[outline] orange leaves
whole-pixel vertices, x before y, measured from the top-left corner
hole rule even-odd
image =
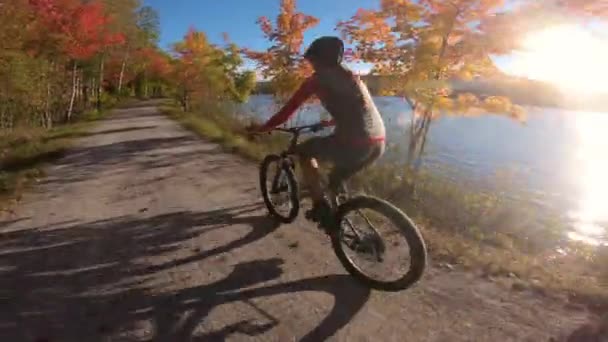
[[[604,0],[562,0],[558,1],[558,5],[560,5],[564,8],[572,13],[608,18],[608,3]]]
[[[72,19],[66,33],[70,38],[66,43],[67,54],[76,59],[85,59],[89,58],[106,47],[114,45],[120,45],[125,42],[125,38],[123,34],[110,32],[109,27],[112,24],[110,18],[104,14],[104,9],[102,4],[98,2],[90,2],[76,7],[72,14]]]
[[[160,79],[167,79],[172,71],[172,66],[169,57],[160,53],[158,50],[154,50],[154,52],[150,56],[150,64],[149,71],[151,75],[155,78]]]
[[[283,97],[292,93],[299,84],[302,79],[311,73],[310,67],[301,59],[304,32],[318,24],[319,20],[312,16],[297,11],[296,0],[282,0],[279,13],[274,23],[267,17],[260,17],[257,22],[267,40],[271,43],[271,47],[265,51],[254,51],[248,50],[244,51],[247,57],[255,61],[259,66],[263,76],[272,80],[274,89],[279,97]]]
[[[353,17],[347,21],[339,23],[338,28],[344,37],[354,45],[355,56],[365,62],[374,63],[375,69],[383,74],[395,76],[399,83],[391,82],[390,91],[404,96],[415,105],[427,108],[427,114],[433,116],[433,111],[448,110],[467,112],[467,108],[480,106],[480,100],[471,94],[461,95],[454,99],[439,83],[455,78],[472,79],[478,76],[485,76],[496,71],[488,54],[501,50],[507,52],[506,45],[488,44],[488,38],[483,31],[491,21],[495,32],[503,32],[503,24],[493,20],[496,12],[503,4],[504,0],[382,0],[380,9],[376,10],[359,9]]]
[[[273,32],[273,27],[271,22],[269,18],[265,16],[261,16],[263,17],[258,18],[257,22],[265,36],[271,36]]]
[[[173,49],[177,57],[173,75],[177,84],[185,91],[189,93],[199,92],[203,91],[209,75],[212,63],[216,61],[219,56],[217,49],[210,44],[205,33],[190,27],[183,40],[175,44]]]
[[[109,29],[112,23],[110,19],[104,12],[103,4],[97,1],[82,3],[77,0],[30,0],[30,5],[34,15],[40,20],[36,29],[40,34],[37,38],[43,41],[50,39],[56,42],[55,48],[59,47],[70,59],[88,59],[107,46],[124,44],[125,36],[119,33],[111,33]],[[39,48],[51,47],[40,41]],[[40,54],[46,51],[39,51]]]
[[[338,24],[338,28],[342,31],[343,36],[350,41],[367,42],[368,44],[381,42],[389,45],[394,40],[391,34],[391,27],[385,19],[384,13],[363,9],[359,9],[356,13],[350,20],[341,22]]]

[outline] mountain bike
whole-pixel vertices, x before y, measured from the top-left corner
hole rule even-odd
[[[337,190],[331,191],[324,185],[326,196],[330,201],[331,213],[330,218],[319,223],[320,228],[330,237],[333,250],[344,268],[355,278],[370,288],[386,291],[398,291],[406,289],[418,281],[423,275],[426,265],[427,255],[425,243],[419,231],[413,221],[397,207],[386,201],[376,197],[363,194],[351,195],[346,187],[345,180],[341,180]],[[261,164],[259,176],[261,190],[264,202],[270,214],[283,223],[291,223],[297,218],[300,208],[300,194],[295,172],[296,164],[293,159],[294,149],[302,133],[307,132],[315,133],[323,129],[323,124],[318,124],[289,128],[277,128],[273,130],[291,134],[291,138],[288,148],[279,154],[271,154],[266,156]],[[406,243],[387,243],[380,232],[380,228],[386,228],[391,223],[397,230],[385,237],[403,237]],[[396,250],[404,249],[408,248],[405,258],[398,258],[396,268],[388,265],[387,253]],[[368,274],[362,266],[371,266],[372,271],[385,270],[393,271],[398,268],[397,276],[384,277]],[[351,256],[350,251],[363,258],[363,262],[359,263]]]

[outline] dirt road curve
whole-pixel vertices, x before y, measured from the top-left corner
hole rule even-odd
[[[423,281],[410,290],[395,294],[371,292],[357,284],[343,271],[324,236],[304,221],[278,227],[266,215],[257,188],[257,166],[220,151],[216,145],[198,139],[159,113],[150,102],[119,111],[79,141],[76,148],[48,169],[48,177],[30,191],[13,213],[3,213],[0,217],[0,341],[207,341],[240,340],[279,341],[320,341],[328,339],[339,341],[547,341],[549,337],[574,330],[586,317],[583,311],[567,311],[562,303],[530,294],[514,292],[460,272],[430,269]]]

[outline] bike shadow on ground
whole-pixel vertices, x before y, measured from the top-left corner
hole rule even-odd
[[[237,265],[224,278],[213,283],[169,290],[158,282],[177,267],[229,252],[236,252],[245,245],[264,238],[279,227],[273,219],[257,214],[261,204],[257,203],[204,212],[183,211],[144,217],[128,216],[90,222],[69,222],[17,230],[7,221],[0,245],[0,296],[4,304],[0,314],[0,341],[104,341],[108,339],[168,341],[195,340],[221,340],[235,333],[254,336],[267,332],[275,326],[298,319],[287,317],[260,320],[256,316],[203,333],[198,332],[200,326],[206,326],[206,318],[213,309],[223,304],[249,301],[256,298],[310,291],[327,293],[334,297],[334,305],[319,324],[301,339],[311,341],[322,340],[343,328],[363,306],[369,297],[369,290],[361,287],[347,275],[333,275],[276,283],[283,272],[280,259],[255,260]],[[233,241],[181,259],[162,264],[151,264],[151,259],[183,249],[191,240],[214,230],[226,229],[235,224],[249,225],[250,230]],[[209,281],[195,278],[194,283]],[[23,228],[24,222],[13,222]]]
[[[331,309],[317,326],[303,336],[300,341],[322,341],[332,336],[340,329],[348,324],[352,318],[366,303],[371,292],[357,283],[348,275],[330,275],[268,285],[251,289],[243,289],[278,278],[284,272],[280,267],[282,260],[277,258],[260,260],[238,264],[227,277],[213,284],[186,289],[158,300],[155,307],[157,334],[156,338],[160,341],[177,341],[192,340],[199,341],[222,340],[234,333],[255,336],[267,332],[281,323],[281,319],[290,319],[286,317],[278,318],[256,306],[256,310],[261,312],[265,322],[257,322],[250,320],[241,320],[218,330],[195,335],[195,330],[213,309],[221,305],[237,302],[246,302],[250,305],[255,305],[250,300],[282,294],[292,294],[300,292],[324,292],[334,297],[334,303]],[[185,317],[179,313],[191,312]],[[250,278],[252,273],[257,275],[255,279]],[[287,322],[297,326],[297,321]]]

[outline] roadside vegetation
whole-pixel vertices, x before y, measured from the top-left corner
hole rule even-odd
[[[15,129],[8,133],[3,133],[0,138],[0,209],[5,209],[12,201],[19,200],[22,192],[32,181],[36,181],[44,176],[44,165],[64,155],[65,151],[71,146],[75,138],[83,135],[93,122],[104,117],[105,111],[92,110],[79,116],[77,121],[71,123],[58,125],[50,129],[38,128],[23,128]]]
[[[111,108],[131,97],[162,96],[167,88],[164,80],[170,61],[168,55],[156,47],[158,32],[158,16],[152,8],[143,6],[136,0],[110,0],[96,1],[64,0],[13,0],[0,4],[0,104],[0,200],[4,208],[8,200],[17,198],[24,186],[43,175],[42,165],[62,155],[72,138],[80,136],[92,121],[100,118]]]

